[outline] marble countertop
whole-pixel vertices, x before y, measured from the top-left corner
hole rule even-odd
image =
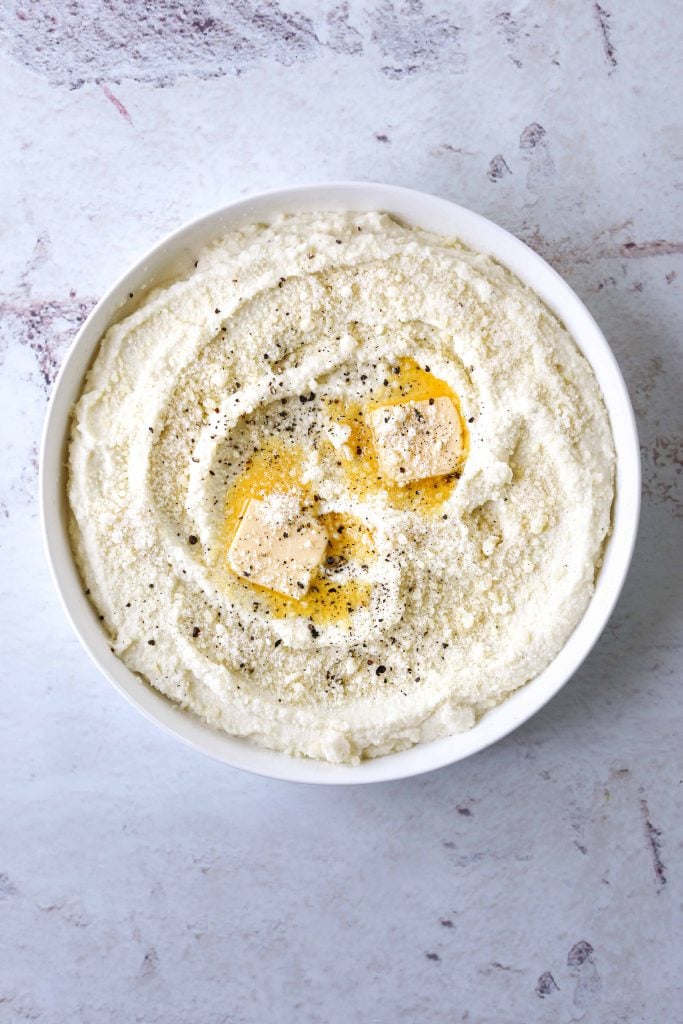
[[[574,1021],[625,1024],[683,1021],[680,922],[683,867],[681,645],[681,360],[683,262],[681,92],[676,66],[683,44],[683,27],[666,1],[440,2],[429,0],[235,0],[231,3],[124,0],[9,0],[0,11],[0,74],[4,118],[0,236],[0,339],[3,457],[0,466],[0,639],[3,691],[0,868],[0,1021],[276,1024],[554,1024]],[[212,763],[149,725],[98,675],[69,628],[51,586],[41,548],[36,506],[37,450],[48,394],[69,341],[98,296],[144,249],[187,218],[256,189],[338,177],[388,181],[439,193],[487,215],[527,241],[569,280],[606,332],[626,378],[638,416],[643,462],[643,519],[632,572],[607,631],[570,685],[520,731],[471,760],[412,781],[362,788],[316,789],[262,780]]]

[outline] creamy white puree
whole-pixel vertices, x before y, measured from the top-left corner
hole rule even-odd
[[[615,458],[608,419],[594,375],[566,330],[535,295],[495,261],[447,239],[401,225],[386,215],[325,213],[291,216],[233,233],[202,253],[189,277],[146,297],[138,309],[106,334],[75,410],[68,463],[73,545],[82,576],[119,657],[153,686],[214,726],[268,747],[336,762],[355,762],[469,728],[481,714],[540,673],[557,654],[587,608],[610,523]],[[226,564],[226,498],[252,453],[273,440],[299,453],[299,478],[315,496],[317,512],[355,516],[373,537],[373,554],[333,568],[340,582],[364,587],[368,602],[337,621],[316,621],[292,612],[279,618],[266,596],[233,576]],[[349,430],[330,417],[330,408],[371,402],[407,357],[447,384],[458,397],[470,444],[462,473],[443,503],[427,510],[396,507],[387,489],[360,496],[348,486]]]

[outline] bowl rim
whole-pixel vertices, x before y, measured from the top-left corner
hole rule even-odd
[[[102,674],[142,714],[191,747],[224,764],[273,779],[332,785],[344,785],[397,780],[428,772],[469,757],[510,734],[544,706],[572,677],[598,641],[622,591],[635,547],[640,511],[640,453],[635,417],[619,365],[595,319],[570,286],[545,260],[510,232],[480,214],[442,197],[405,187],[365,181],[332,181],[263,190],[223,205],[183,223],[146,251],[105,291],[79,329],[63,359],[52,388],[41,438],[39,464],[39,509],[43,542],[52,579],[63,608],[80,642]],[[415,225],[434,230],[433,223],[458,220],[460,229],[437,232],[457,237],[476,250],[490,254],[536,292],[565,325],[594,371],[607,406],[617,455],[613,522],[593,596],[581,619],[557,656],[541,673],[479,719],[473,729],[352,765],[339,765],[275,752],[212,728],[153,689],[112,653],[106,636],[83,589],[67,533],[66,467],[64,457],[74,399],[69,400],[69,388],[77,397],[106,327],[124,317],[125,297],[150,265],[182,246],[182,242],[211,228],[202,245],[240,223],[272,218],[279,212],[345,210],[383,210]],[[270,207],[266,217],[258,218],[258,209]]]

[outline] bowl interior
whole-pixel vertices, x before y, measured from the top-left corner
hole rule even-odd
[[[638,439],[628,394],[612,352],[588,310],[558,274],[525,244],[483,217],[443,199],[395,186],[352,182],[279,190],[243,200],[197,219],[169,236],[132,267],[102,298],[83,325],[69,351],[54,386],[44,430],[40,463],[40,500],[44,537],[53,577],[67,615],[89,654],[112,683],[143,713],[192,746],[225,763],[271,777],[299,781],[338,784],[389,780],[418,774],[467,757],[496,741],[524,722],[559,690],[587,655],[603,629],[620,593],[630,562],[638,524],[640,489]],[[190,272],[198,250],[239,225],[268,220],[279,213],[319,210],[385,211],[411,224],[458,238],[473,249],[493,255],[535,291],[561,319],[592,366],[600,384],[614,434],[617,457],[616,492],[612,530],[590,606],[563,649],[543,673],[483,717],[469,732],[438,740],[351,767],[288,757],[214,730],[179,708],[136,676],[110,651],[108,640],[84,591],[69,544],[66,490],[66,452],[71,410],[80,394],[83,379],[106,329],[137,306],[148,290]]]

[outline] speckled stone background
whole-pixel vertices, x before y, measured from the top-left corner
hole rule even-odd
[[[1,5],[2,213],[0,225],[1,601],[0,1021],[178,1024],[551,1024],[679,1024],[683,1019],[681,932],[683,793],[681,653],[681,286],[683,267],[680,11],[666,0],[511,2],[219,0],[7,0]],[[605,329],[623,369],[637,412],[642,443],[644,503],[639,544],[625,593],[601,642],[564,693],[515,735],[467,762],[412,781],[360,789],[316,789],[265,781],[211,763],[150,726],[100,678],[70,631],[50,585],[40,544],[36,508],[37,446],[48,394],[66,346],[99,294],[137,255],[170,229],[199,212],[263,187],[331,178],[368,178],[423,188],[472,206],[525,239],[568,279]]]

